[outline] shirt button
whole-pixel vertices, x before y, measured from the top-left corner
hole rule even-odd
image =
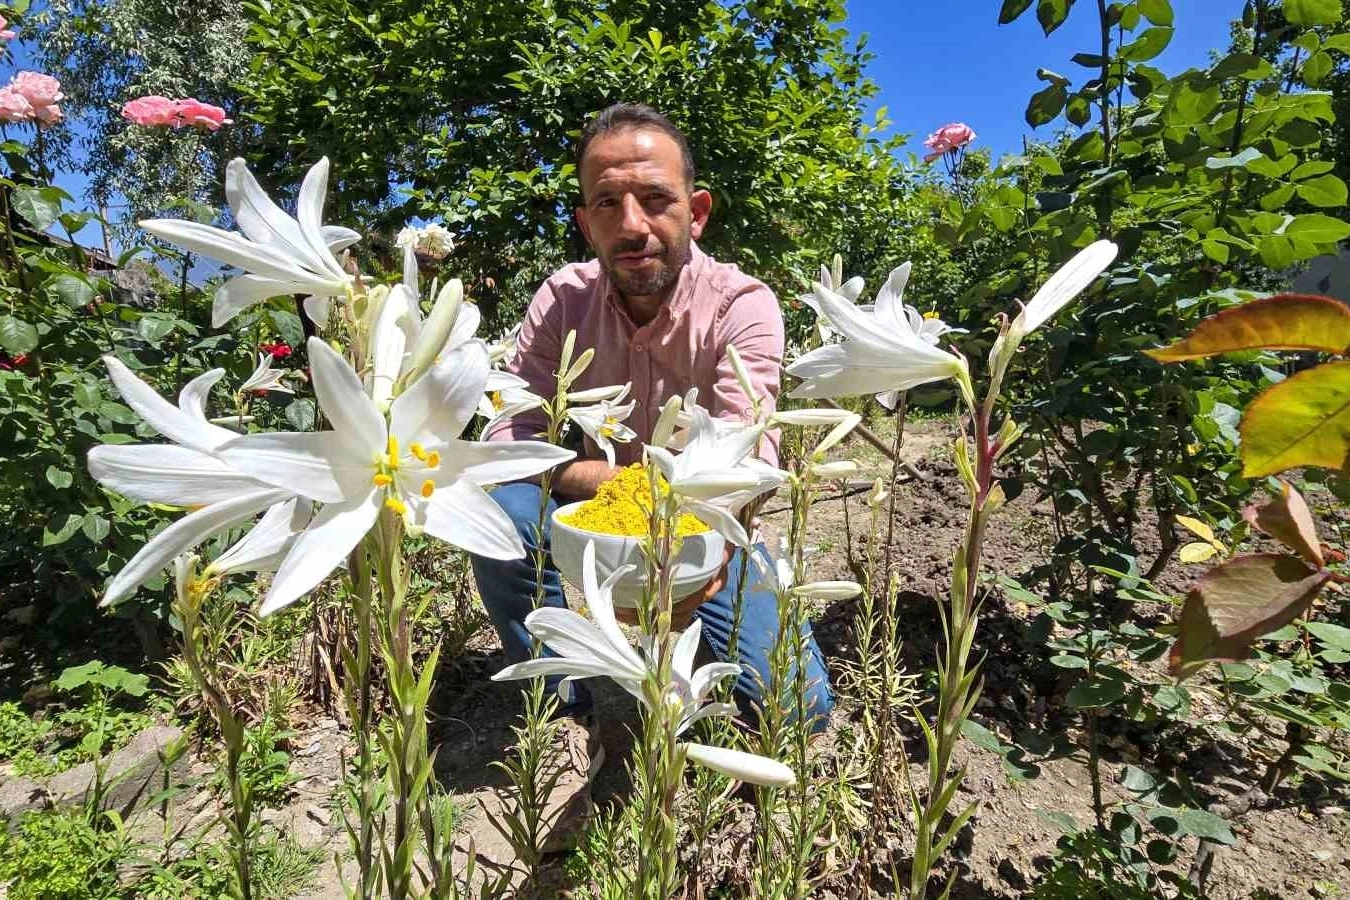
[[[643,344],[637,344],[634,349],[638,352],[643,352],[645,348]]]

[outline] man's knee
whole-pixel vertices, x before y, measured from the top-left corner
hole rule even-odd
[[[490,495],[512,522],[528,548],[537,546],[535,537],[539,522],[540,489],[538,485],[526,482],[514,482],[499,486],[491,491]]]

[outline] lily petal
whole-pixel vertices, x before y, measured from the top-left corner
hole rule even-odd
[[[351,365],[335,350],[319,337],[311,337],[307,343],[316,397],[325,416],[335,427],[331,437],[345,445],[343,455],[351,459],[363,459],[368,463],[386,450],[387,434],[385,420],[370,399]]]
[[[369,457],[353,457],[346,446],[332,431],[299,433],[291,432],[261,433],[239,436],[220,449],[220,457],[232,468],[258,480],[322,502],[339,502],[357,495],[364,496],[372,485],[373,465]]]
[[[232,468],[215,456],[183,446],[168,444],[121,444],[96,446],[90,450],[87,460],[90,474],[104,486],[122,495],[136,500],[180,506],[197,506],[215,504],[270,487]]]
[[[150,577],[172,563],[174,559],[216,534],[231,528],[255,515],[263,509],[286,498],[286,492],[273,489],[264,489],[210,505],[177,520],[155,535],[115,576],[100,603],[101,608],[113,605],[131,594]]]
[[[428,534],[475,554],[493,559],[516,559],[525,557],[525,549],[517,529],[503,510],[481,487],[466,480],[459,480],[446,487],[438,488],[425,505],[425,520],[422,524]]]
[[[343,502],[325,505],[306,529],[295,540],[279,567],[259,612],[260,616],[267,616],[292,603],[311,590],[341,564],[376,522],[381,506],[378,492],[373,490],[367,495]]]

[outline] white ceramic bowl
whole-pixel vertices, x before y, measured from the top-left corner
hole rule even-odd
[[[584,500],[557,507],[552,516],[551,551],[555,565],[566,580],[578,588],[583,586],[582,569],[583,552],[588,541],[594,540],[597,582],[601,583],[622,565],[631,564],[637,567],[614,584],[612,597],[616,607],[636,608],[641,598],[646,575],[646,562],[638,538],[604,534],[582,530],[559,520],[574,512]],[[678,601],[705,587],[722,566],[726,539],[714,529],[682,538],[674,566],[673,599]]]

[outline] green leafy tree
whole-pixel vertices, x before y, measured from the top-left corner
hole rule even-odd
[[[289,183],[321,153],[330,156],[344,183],[345,214],[372,215],[389,232],[412,216],[441,220],[459,235],[453,265],[489,310],[509,299],[503,314],[516,314],[542,278],[562,262],[587,255],[570,213],[578,200],[572,148],[583,123],[602,107],[620,100],[647,102],[667,112],[689,135],[703,183],[716,195],[714,219],[702,243],[714,256],[739,263],[789,297],[802,286],[798,276],[841,249],[855,271],[877,269],[907,257],[911,233],[910,178],[892,155],[896,143],[877,136],[885,121],[864,122],[862,105],[876,90],[862,72],[867,56],[843,31],[844,5],[838,0],[673,4],[636,0],[614,3],[574,0],[536,4],[389,2],[374,8],[347,0],[262,0],[248,5],[253,63],[241,86],[246,117],[260,126],[249,151],[269,182]]]
[[[75,164],[89,180],[89,199],[102,209],[127,243],[134,243],[137,219],[160,214],[188,200],[218,200],[221,162],[238,151],[231,143],[239,139],[229,127],[216,134],[193,128],[174,129],[134,127],[119,115],[124,102],[142,96],[192,97],[221,105],[232,112],[236,103],[232,84],[246,71],[249,55],[243,41],[245,22],[239,0],[199,4],[175,0],[49,0],[33,19],[37,27],[35,41],[44,69],[62,82],[68,112],[78,116],[81,126],[77,137],[68,132],[65,138],[80,148]]]

